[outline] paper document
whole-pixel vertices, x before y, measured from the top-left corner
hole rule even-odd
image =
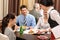
[[[52,29],[52,33],[54,34],[55,38],[60,38],[60,25],[57,26],[53,28]]]

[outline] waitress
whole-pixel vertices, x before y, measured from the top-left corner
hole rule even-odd
[[[54,9],[53,4],[53,0],[41,0],[40,3],[41,7],[44,11],[44,12],[48,14],[48,23],[49,23],[51,28],[52,28],[59,25],[60,23],[60,17],[58,11]]]
[[[44,26],[48,24],[48,26],[49,24],[51,28],[53,28],[59,25],[60,23],[60,19],[59,12],[58,11],[54,9],[53,4],[53,0],[40,0],[39,4],[40,2],[40,6],[44,11],[43,12],[43,16],[41,20],[41,16],[38,22],[36,27],[35,28],[41,27],[41,25],[40,25],[42,21],[43,21],[44,25],[43,23]],[[43,18],[44,20],[42,20]]]
[[[40,0],[40,3],[39,1],[41,8],[44,10],[43,15],[46,17],[43,17],[48,19],[46,21],[45,19],[45,24],[48,23],[49,23],[50,27],[53,28],[59,25],[60,25],[60,19],[59,12],[58,11],[54,9],[53,4],[53,0]],[[39,21],[38,20],[38,22],[39,22]],[[40,20],[40,22],[41,22],[41,21]],[[37,25],[37,27],[38,27],[38,26]]]

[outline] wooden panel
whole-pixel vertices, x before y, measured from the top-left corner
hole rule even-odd
[[[23,5],[27,5],[28,7],[28,0],[20,0],[20,6]]]
[[[8,11],[8,13],[13,13],[17,15],[18,15],[19,11],[19,8],[20,4],[19,6],[20,2],[19,4],[20,0],[9,0]]]
[[[13,13],[13,0],[9,0],[8,11],[9,13]]]
[[[54,5],[55,9],[59,11],[60,13],[60,0],[52,0],[54,1]]]

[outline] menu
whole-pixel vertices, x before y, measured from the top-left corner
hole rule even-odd
[[[52,33],[54,34],[55,38],[60,38],[60,25],[57,26],[53,28],[52,29]]]

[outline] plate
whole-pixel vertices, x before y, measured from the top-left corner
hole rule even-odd
[[[23,34],[34,34],[38,32],[37,30],[33,29],[31,30],[25,30]],[[34,33],[29,33],[31,31]]]

